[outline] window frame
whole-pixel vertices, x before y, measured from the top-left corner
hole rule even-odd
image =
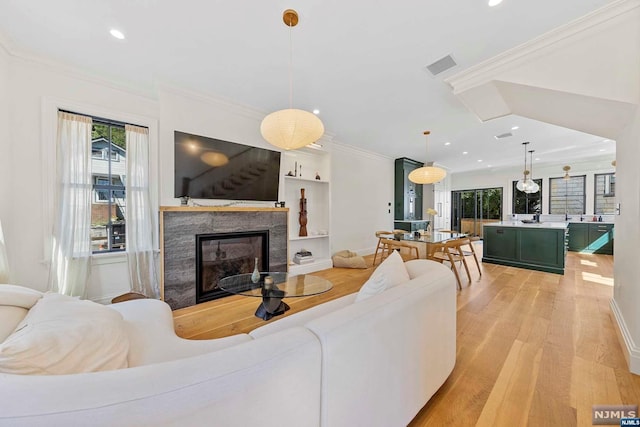
[[[149,129],[149,176],[153,178],[149,181],[150,204],[156,215],[152,216],[153,226],[153,245],[154,251],[159,252],[159,235],[158,218],[160,194],[159,171],[159,127],[157,118],[133,112],[123,112],[131,110],[130,100],[142,99],[139,95],[124,94],[121,102],[108,107],[51,96],[43,96],[41,100],[41,160],[42,204],[43,219],[41,232],[42,240],[42,259],[46,264],[51,261],[52,231],[55,215],[56,169],[56,162],[50,160],[56,158],[56,149],[58,118],[58,111],[74,111],[86,116],[97,117],[108,117],[115,121],[119,121],[123,123],[132,123]],[[126,251],[92,254],[92,265],[100,265],[126,263]],[[149,111],[140,107],[140,111]]]
[[[586,190],[586,180],[587,174],[583,175],[578,175],[572,176],[569,178],[582,178],[582,195],[583,199],[582,206],[582,213],[567,212],[563,212],[569,215],[586,215],[586,201],[587,197]],[[548,177],[549,183],[548,210],[549,215],[560,215],[564,213],[552,213],[552,180],[564,180],[563,176],[560,177]]]
[[[597,186],[598,188],[597,181],[599,176],[610,176],[615,180],[615,172],[608,172],[604,173],[594,173],[594,181],[593,194],[594,198],[593,205],[594,203],[593,209],[594,215],[615,215],[615,202],[614,203],[614,207],[613,212],[603,212],[598,210],[598,201]],[[607,198],[611,198],[616,199],[615,188],[613,194],[609,195],[603,194],[602,197]],[[615,182],[612,183],[615,185]]]
[[[532,215],[535,214],[542,214],[543,208],[543,181],[543,178],[533,179],[534,182],[538,183],[540,190],[536,193],[532,194],[539,194],[540,212],[515,212],[516,208],[516,191],[525,194],[528,202],[529,194],[531,193],[525,193],[521,191],[516,188],[518,180],[512,181],[512,189],[511,210],[512,214]],[[526,209],[528,211],[528,203],[525,203]]]

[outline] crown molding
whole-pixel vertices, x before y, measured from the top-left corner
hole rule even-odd
[[[584,16],[559,27],[529,41],[506,51],[492,58],[482,62],[443,80],[452,87],[455,95],[493,80],[497,74],[503,72],[530,60],[540,51],[570,38],[578,34],[603,24],[609,21],[634,10],[640,8],[640,0],[617,0]]]
[[[378,160],[387,160],[392,161],[395,159],[393,157],[385,155],[369,150],[358,147],[338,141],[333,141],[332,148],[332,152],[341,151],[347,153],[354,154],[365,157]]]
[[[139,84],[123,80],[119,80],[114,77],[103,76],[89,70],[83,70],[77,67],[66,64],[64,62],[30,52],[20,48],[10,39],[0,33],[0,47],[15,61],[19,61],[28,66],[40,68],[68,77],[81,80],[90,83],[95,84],[149,99],[150,100],[158,100],[151,85],[145,89]]]
[[[241,104],[219,95],[215,95],[181,87],[168,81],[156,80],[155,85],[156,91],[160,97],[164,92],[166,93],[198,101],[202,103],[230,110],[235,113],[256,120],[262,120],[267,113],[263,111],[247,105]]]

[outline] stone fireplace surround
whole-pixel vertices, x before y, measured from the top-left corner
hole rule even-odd
[[[160,207],[161,270],[161,298],[170,305],[173,310],[196,305],[196,235],[201,234],[259,230],[269,230],[269,271],[287,271],[288,249],[288,208],[230,207]]]

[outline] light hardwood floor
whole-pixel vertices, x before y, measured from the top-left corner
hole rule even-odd
[[[482,277],[472,268],[472,283],[458,292],[457,333],[457,356],[456,365],[450,377],[413,420],[411,427],[454,425],[499,426],[590,426],[592,404],[640,404],[640,377],[629,373],[614,327],[609,304],[613,288],[613,257],[603,255],[585,255],[569,252],[565,276],[483,263]],[[251,330],[266,323],[252,316],[259,299],[233,296],[173,312],[178,335],[191,338],[213,338]],[[331,269],[315,273],[334,282],[334,290],[320,296],[286,300],[293,307],[289,314],[358,290],[374,269],[363,270]],[[372,257],[366,257],[370,264]]]

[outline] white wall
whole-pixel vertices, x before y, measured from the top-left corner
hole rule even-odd
[[[619,216],[616,220],[616,231],[614,245],[615,258],[614,269],[615,285],[612,306],[625,339],[630,356],[630,367],[632,372],[640,375],[640,312],[639,308],[640,296],[640,283],[638,279],[638,241],[640,237],[640,169],[638,165],[640,158],[640,107],[636,112],[635,119],[619,136],[617,148],[616,194],[621,204],[621,211]]]
[[[3,234],[3,227],[5,230],[10,222],[10,201],[12,182],[11,159],[10,153],[11,149],[9,128],[8,105],[6,102],[0,102],[0,206],[0,245],[4,245],[2,240]],[[4,100],[8,99],[9,83],[9,77],[10,71],[8,54],[0,44],[0,100]],[[11,275],[10,267],[4,264],[4,258],[0,258],[0,276],[2,276],[5,268],[10,270],[7,272]]]
[[[126,117],[139,117],[153,124],[157,146],[153,147],[158,157],[152,176],[156,176],[158,205],[178,205],[180,200],[173,198],[173,175],[174,129],[272,149],[261,137],[258,126],[264,114],[250,108],[166,86],[159,86],[156,99],[127,90],[113,82],[108,82],[70,70],[6,54],[0,48],[0,159],[0,216],[3,222],[14,282],[42,290],[46,289],[48,276],[46,241],[51,220],[51,184],[55,168],[52,156],[55,137],[55,107],[79,106],[75,111],[127,121]],[[393,197],[393,160],[337,144],[332,157],[332,191],[331,212],[333,244],[335,248],[372,251],[375,244],[374,231],[391,227],[393,215],[386,212]],[[108,254],[94,257],[88,292],[89,298],[105,302],[129,289],[128,271],[123,254]],[[361,172],[361,179],[353,179],[355,170]]]
[[[512,182],[521,179],[524,164],[519,167],[495,169],[487,169],[471,172],[452,174],[452,190],[463,190],[498,187],[503,187],[503,218],[508,218],[512,211]],[[593,215],[594,207],[594,174],[616,172],[611,163],[615,158],[606,156],[595,159],[569,163],[571,167],[569,173],[573,176],[586,175],[586,215]],[[542,192],[543,214],[549,214],[549,178],[556,178],[564,176],[564,172],[561,168],[568,163],[564,163],[537,165],[534,161],[533,168],[533,179],[543,179]]]
[[[50,199],[52,177],[46,174],[54,173],[53,158],[49,158],[55,138],[55,128],[50,129],[49,123],[55,119],[55,111],[46,111],[45,105],[63,104],[87,106],[90,111],[81,111],[92,115],[98,110],[104,114],[113,113],[117,118],[129,114],[148,117],[157,117],[157,101],[118,89],[108,84],[71,74],[66,71],[15,57],[11,57],[11,72],[9,80],[9,92],[3,105],[9,108],[10,148],[0,146],[2,153],[1,158],[7,157],[11,165],[12,182],[7,196],[3,198],[3,209],[9,209],[9,221],[4,226],[8,252],[14,282],[42,290],[46,289],[48,276],[47,251],[45,247],[47,228],[50,223]],[[123,254],[97,257],[94,263],[88,291],[89,298],[101,300],[129,290],[128,276]]]
[[[332,240],[332,253],[347,249],[363,254],[374,253],[377,242],[375,231],[393,229],[393,195],[394,159],[337,143],[333,146],[331,164],[332,190],[331,228]]]

